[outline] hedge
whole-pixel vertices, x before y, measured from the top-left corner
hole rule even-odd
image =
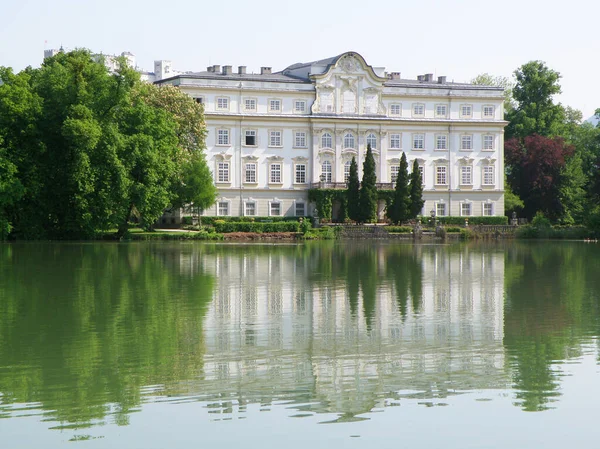
[[[299,232],[299,221],[281,221],[279,222],[268,223],[254,222],[218,222],[214,224],[215,230],[218,233],[245,232],[263,233],[264,232]]]
[[[199,216],[199,221],[204,225],[214,225],[215,221],[223,222],[248,223],[265,222],[269,223],[270,222],[274,223],[283,222],[298,222],[301,217],[291,216],[285,216],[263,217],[256,216],[252,217],[248,216],[239,217],[231,216]]]
[[[413,228],[408,226],[385,226],[383,229],[390,233],[411,233],[413,230]]]
[[[508,217],[504,216],[472,216],[468,217],[450,216],[435,216],[441,225],[465,225],[465,219],[468,219],[469,225],[508,225]],[[423,224],[428,225],[432,217],[422,216],[420,218]]]

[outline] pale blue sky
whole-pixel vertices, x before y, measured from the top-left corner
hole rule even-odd
[[[597,0],[546,1],[508,0],[493,2],[480,0],[428,1],[380,0],[376,2],[309,0],[292,1],[272,0],[171,1],[103,0],[0,0],[0,64],[20,70],[29,65],[40,66],[44,48],[85,48],[114,55],[127,50],[135,54],[140,67],[151,71],[154,59],[170,59],[176,70],[202,71],[209,64],[247,65],[249,71],[258,71],[261,66],[272,66],[276,72],[293,63],[325,58],[350,50],[359,52],[373,66],[385,66],[388,71],[400,71],[404,77],[413,78],[424,73],[446,75],[449,80],[468,81],[480,73],[508,76],[523,63],[535,59],[543,60],[551,68],[561,73],[562,94],[558,100],[583,112],[586,119],[600,106],[600,39],[596,32],[600,6]]]

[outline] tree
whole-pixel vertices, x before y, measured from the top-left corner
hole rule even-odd
[[[403,151],[400,163],[398,175],[396,181],[395,189],[393,198],[388,215],[392,222],[396,223],[400,223],[404,221],[409,217],[410,209],[410,200],[409,185],[408,166],[405,153]]]
[[[360,184],[358,174],[358,169],[355,157],[353,157],[351,162],[349,174],[347,193],[347,213],[349,218],[354,221],[360,221]]]
[[[512,93],[514,86],[514,84],[509,78],[501,76],[494,76],[487,73],[482,74],[478,75],[473,79],[471,80],[471,84],[478,85],[502,87],[504,90],[504,109],[505,115],[509,113],[514,109],[514,105]]]
[[[413,167],[410,179],[410,218],[416,218],[421,212],[425,203],[423,199],[423,182],[420,170],[418,161],[416,159],[413,164]]]
[[[519,214],[524,207],[524,203],[512,190],[509,183],[505,180],[504,206],[506,216],[511,217],[513,212]]]
[[[363,165],[363,176],[359,194],[359,202],[360,206],[359,215],[359,222],[373,222],[377,217],[377,211],[378,193],[376,187],[376,166],[374,157],[372,151],[371,146],[367,144],[367,151],[365,161]]]

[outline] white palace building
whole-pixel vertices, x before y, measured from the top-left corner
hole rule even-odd
[[[432,209],[439,216],[504,215],[503,154],[503,88],[448,82],[444,76],[423,75],[414,80],[402,79],[399,72],[386,73],[383,67],[371,67],[359,53],[347,52],[340,55],[313,62],[294,64],[275,74],[270,67],[262,67],[259,74],[249,74],[243,65],[234,73],[231,66],[212,65],[204,72],[190,72],[156,77],[156,84],[173,84],[204,105],[208,131],[206,156],[219,192],[216,204],[202,213],[213,216],[301,216],[313,214],[315,205],[308,203],[308,190],[312,188],[345,188],[351,160],[355,156],[362,178],[362,165],[369,143],[375,155],[379,187],[391,189],[397,173],[402,152],[406,153],[411,169],[414,160],[418,160],[423,176],[425,205],[422,212],[427,216]]]

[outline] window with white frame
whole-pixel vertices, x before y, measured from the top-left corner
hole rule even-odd
[[[256,111],[257,106],[257,102],[255,98],[246,98],[244,104],[244,110],[247,111]]]
[[[465,165],[461,166],[461,185],[472,185],[472,170],[473,172],[472,166],[468,165]]]
[[[436,167],[436,185],[447,185],[447,171],[448,169],[446,165],[439,165],[437,166]]]
[[[281,214],[281,203],[279,202],[271,202],[270,205],[270,216],[280,216]]]
[[[448,148],[448,136],[445,134],[438,134],[436,135],[435,144],[435,149],[438,150],[447,150]]]
[[[465,150],[469,151],[473,149],[473,136],[471,135],[462,135],[461,138],[461,150]]]
[[[330,161],[324,161],[322,164],[321,170],[322,176],[321,174],[321,178],[324,182],[331,183],[332,181],[332,165]]]
[[[493,203],[489,202],[491,203],[484,203],[483,206],[483,215],[486,216],[492,216],[493,214]]]
[[[444,118],[447,117],[447,105],[443,104],[437,104],[435,108],[435,113],[436,117]]]
[[[295,100],[294,103],[294,112],[299,113],[304,113],[306,110],[306,101],[304,100]]]
[[[394,134],[390,134],[390,149],[401,149],[401,134],[396,134],[392,133]]]
[[[281,100],[277,99],[270,99],[269,102],[269,111],[272,112],[280,112],[281,110]]]
[[[367,135],[366,139],[367,145],[370,145],[372,149],[376,149],[377,147],[377,138],[375,134],[371,133]]]
[[[320,103],[320,112],[329,113],[334,112],[334,108],[333,101],[334,100],[333,93],[332,91],[324,91],[319,94]]]
[[[257,144],[257,134],[256,130],[245,130],[244,137],[244,145],[247,146],[256,146]]]
[[[273,131],[269,131],[269,147],[281,147],[282,145],[282,131],[278,130],[271,130]]]
[[[424,142],[425,138],[424,134],[413,134],[413,149],[416,150],[423,150],[424,148]]]
[[[229,214],[229,203],[225,201],[220,201],[222,202],[218,202],[218,216],[228,216]]]
[[[422,183],[423,186],[425,183],[425,174],[424,167],[422,165],[418,165],[420,166],[418,167]]]
[[[344,182],[348,183],[349,181],[350,173],[351,161],[346,161],[344,165]]]
[[[282,167],[280,163],[274,163],[270,164],[270,171],[269,182],[279,184],[283,181],[281,176],[282,172]]]
[[[217,162],[217,182],[222,183],[226,183],[230,182],[229,170],[230,166],[229,162],[225,161],[221,161]]]
[[[323,134],[321,138],[321,148],[332,148],[332,144],[333,142],[332,135],[329,133],[327,132]]]
[[[391,182],[395,183],[397,181],[400,168],[400,166],[398,165],[391,165],[390,169],[391,177]]]
[[[461,216],[471,216],[472,204],[467,202],[463,202],[462,204],[461,202]]]
[[[494,185],[495,181],[494,165],[486,165],[484,166],[483,167],[483,185]]]
[[[436,216],[446,216],[446,204],[444,203],[437,203],[436,206]]]
[[[295,183],[298,184],[305,184],[306,182],[306,164],[296,164],[295,167]]]
[[[344,148],[355,148],[355,139],[353,134],[351,133],[347,133],[344,137]]]
[[[395,116],[401,116],[401,104],[391,104],[390,107],[390,115]]]
[[[219,110],[229,110],[229,98],[225,97],[217,97],[216,102],[216,109]]]
[[[297,148],[305,148],[306,146],[306,132],[304,131],[296,131],[294,135],[294,146]]]
[[[472,105],[466,104],[464,104],[460,106],[460,116],[463,118],[471,118],[472,116]]]
[[[413,106],[413,116],[417,117],[424,116],[425,106],[424,104],[420,103],[414,103]]]
[[[229,138],[230,134],[228,129],[218,129],[217,132],[217,145],[225,146],[230,144],[230,142]]]
[[[495,114],[495,107],[492,105],[484,105],[483,108],[483,117],[486,118],[494,118]]]
[[[494,150],[494,136],[492,135],[483,135],[483,150]]]
[[[245,166],[245,177],[244,179],[246,183],[256,183],[257,181],[257,164],[252,162],[253,163],[246,163]]]
[[[256,214],[256,203],[252,201],[249,201],[245,203],[245,216],[255,216]]]
[[[306,213],[305,203],[301,202],[296,202],[295,205],[295,216],[299,217],[303,217],[306,215],[305,211]]]

